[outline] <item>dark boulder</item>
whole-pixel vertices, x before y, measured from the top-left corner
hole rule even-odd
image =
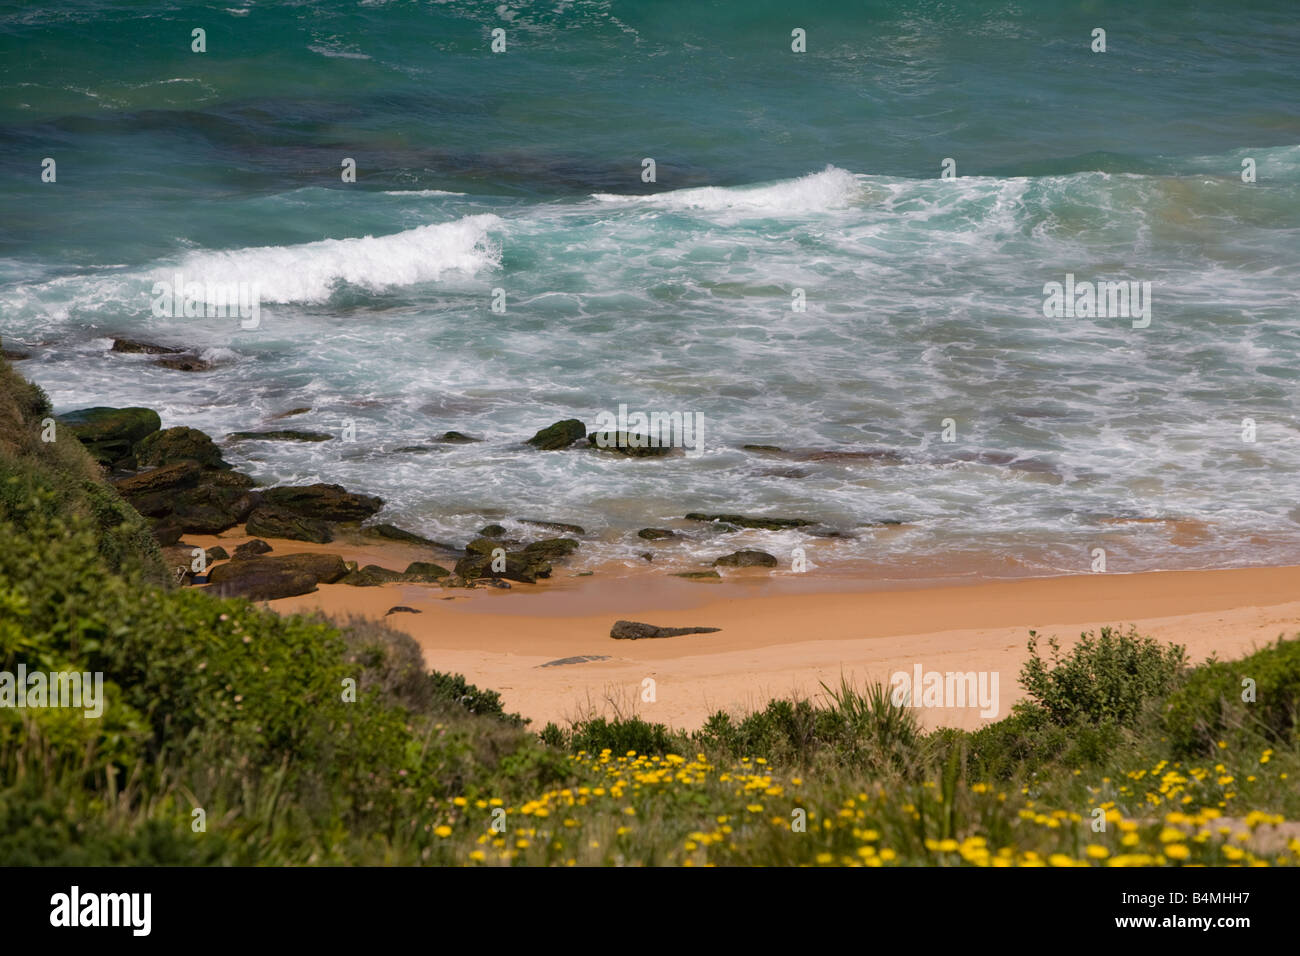
[[[209,589],[219,597],[241,597],[255,601],[271,600],[310,593],[316,590],[316,580],[310,573],[284,568],[269,569],[259,568],[248,574],[229,578],[217,583],[211,584]],[[235,562],[221,567],[241,567],[251,562]]]
[[[134,450],[137,461],[141,466],[159,466],[189,461],[209,469],[227,469],[231,467],[223,460],[220,450],[206,434],[196,429],[178,426],[150,434],[137,443]]]
[[[707,579],[721,579],[721,575],[715,570],[708,570],[706,571],[676,572],[672,576],[681,578],[694,580]]]
[[[286,571],[310,575],[315,583],[334,583],[344,578],[348,571],[341,557],[333,554],[307,552],[280,556],[258,556],[229,562],[213,568],[209,577],[211,583],[218,584],[264,573]]]
[[[673,446],[651,444],[651,436],[635,433],[620,432],[610,433],[598,431],[587,436],[590,446],[599,450],[613,452],[631,457],[652,457],[670,455],[674,450]]]
[[[429,562],[418,561],[410,563],[403,573],[404,580],[414,583],[428,583],[449,576],[450,572],[439,565]]]
[[[241,560],[258,555],[267,553],[273,550],[271,546],[266,542],[260,539],[255,538],[236,547],[233,560]]]
[[[333,530],[327,522],[303,516],[284,509],[263,507],[255,510],[247,519],[246,529],[248,534],[256,536],[275,537],[307,541],[315,543],[327,543],[333,540]]]
[[[209,562],[228,560],[231,557],[224,547],[220,546],[214,546],[206,550],[206,557]]]
[[[172,354],[182,354],[187,350],[180,348],[170,347],[127,339],[115,338],[110,351],[118,353],[163,355]]]
[[[504,568],[498,571],[493,568],[493,553],[471,552],[457,562],[454,569],[456,575],[468,581],[483,578],[504,578],[525,583],[534,583],[541,578],[549,577],[552,569],[550,563],[537,553],[517,552],[506,552],[504,556]]]
[[[372,516],[382,508],[383,500],[377,497],[351,493],[339,485],[329,484],[315,484],[306,486],[291,486],[268,489],[262,495],[269,506],[307,517],[328,521],[360,521]]]
[[[134,444],[161,428],[161,421],[157,413],[151,409],[136,407],[119,408],[105,407],[91,407],[70,412],[57,418],[59,425],[71,432],[97,461],[104,465],[133,464],[132,451]]]
[[[425,546],[437,546],[436,542],[391,524],[378,524],[364,527],[360,530],[364,536]]]
[[[557,422],[537,432],[527,443],[532,446],[542,450],[558,450],[566,448],[586,436],[586,427],[580,420],[570,419]]]
[[[685,517],[690,520],[726,523],[738,527],[763,530],[780,530],[813,526],[817,523],[806,519],[754,516],[731,514],[688,513]]]
[[[385,613],[385,616],[391,615],[397,613],[404,613],[419,614],[423,612],[407,606],[394,606]]]
[[[209,371],[213,367],[212,363],[194,354],[187,353],[176,355],[169,355],[157,359],[154,364],[168,369],[189,372],[198,372]]]
[[[585,534],[584,528],[575,524],[556,522],[536,519],[518,518],[517,520],[521,523],[570,534]]]
[[[446,431],[436,440],[442,443],[451,443],[455,444],[472,443],[480,442],[482,440],[471,437],[457,431]]]
[[[638,537],[648,540],[655,540],[672,538],[677,536],[676,532],[667,529],[645,528],[638,531]]]
[[[676,628],[655,626],[649,624],[620,620],[615,623],[611,629],[610,637],[614,639],[629,640],[663,638],[695,634],[719,632],[721,628],[711,627],[680,627]]]
[[[549,561],[553,561],[569,556],[578,550],[581,545],[578,541],[568,538],[551,538],[533,542],[525,546],[522,550],[524,554],[536,555]]]
[[[776,567],[778,563],[777,559],[771,554],[757,550],[740,550],[728,555],[720,557],[713,562],[714,567]]]
[[[129,501],[134,498],[191,487],[198,483],[201,473],[200,465],[192,462],[180,462],[151,469],[113,482],[114,488]]]

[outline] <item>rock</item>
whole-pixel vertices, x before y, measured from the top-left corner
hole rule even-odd
[[[454,571],[457,576],[466,580],[473,580],[481,578],[504,578],[525,583],[534,583],[540,578],[549,577],[552,569],[550,563],[537,553],[517,552],[505,552],[504,570],[498,572],[492,569],[493,558],[491,553],[470,552],[456,563]]]
[[[532,519],[518,518],[517,520],[521,523],[563,532],[571,534],[586,534],[584,528],[578,525]]]
[[[321,442],[331,440],[336,436],[327,433],[295,430],[268,430],[264,431],[245,431],[228,433],[226,438],[230,440],[294,441],[301,442]]]
[[[676,532],[668,529],[645,528],[638,531],[638,537],[648,540],[656,540],[677,537]]]
[[[652,445],[650,436],[635,433],[619,432],[609,433],[597,431],[587,436],[590,446],[599,450],[617,453],[631,457],[645,457],[664,456],[673,453],[675,447],[668,445]]]
[[[72,411],[57,418],[60,425],[70,431],[87,449],[96,460],[105,465],[133,464],[132,451],[134,444],[161,428],[161,421],[157,413],[151,409],[136,407],[119,408],[105,407],[93,407]]]
[[[233,560],[240,560],[273,551],[272,547],[266,542],[260,539],[255,538],[247,542],[236,547],[234,554]]]
[[[447,569],[431,562],[418,561],[410,563],[403,573],[406,580],[415,583],[425,583],[432,582],[447,576],[451,573]]]
[[[115,338],[110,351],[118,353],[163,355],[168,354],[182,354],[187,350],[180,348],[175,348],[121,338]]]
[[[227,560],[231,557],[224,547],[220,546],[214,546],[206,550],[206,555],[207,561],[211,562]]]
[[[253,511],[261,505],[260,495],[237,488],[201,485],[192,489],[183,490],[173,495],[173,506],[172,519],[189,533],[220,533],[248,520]]]
[[[206,434],[196,429],[185,427],[172,427],[149,435],[139,441],[134,448],[136,460],[142,466],[153,466],[168,465],[180,462],[193,462],[205,468],[225,470],[231,467],[223,460],[220,450]]]
[[[649,552],[640,552],[639,555],[642,559],[649,563],[652,563],[654,559],[653,553]]]
[[[742,446],[743,450],[762,452],[779,453],[783,450],[778,446],[762,444],[746,444]]]
[[[763,530],[783,530],[787,529],[814,526],[816,522],[804,519],[790,518],[757,517],[734,514],[721,514],[689,513],[685,516],[688,520],[719,522],[733,525],[739,527]]]
[[[276,537],[308,541],[315,543],[327,543],[333,540],[333,531],[326,522],[316,519],[305,517],[286,510],[275,508],[261,507],[254,511],[247,519],[246,529],[248,534],[257,536]]]
[[[776,567],[778,563],[777,559],[771,554],[757,550],[741,550],[717,559],[712,563],[716,567]]]
[[[32,358],[32,353],[27,351],[4,348],[0,348],[0,357],[10,362],[26,360]]]
[[[611,629],[610,637],[614,639],[629,640],[663,638],[693,634],[719,632],[721,628],[711,627],[681,627],[677,628],[661,627],[643,623],[620,620],[615,623]]]
[[[213,367],[211,362],[191,354],[170,356],[157,359],[154,364],[169,369],[190,372],[208,371]]]
[[[307,413],[311,411],[311,407],[298,407],[270,416],[274,421]]]
[[[496,549],[500,548],[505,549],[507,544],[513,544],[513,542],[488,538],[477,538],[470,541],[466,546],[465,550],[473,554],[484,555],[491,555]]]
[[[569,538],[551,538],[533,542],[527,545],[522,549],[525,554],[538,555],[549,561],[569,556],[578,550],[581,544],[577,541]]]
[[[309,593],[316,590],[316,579],[306,572],[287,569],[259,570],[255,573],[227,579],[218,584],[211,584],[209,589],[220,597],[241,597],[256,601],[272,600]],[[222,567],[240,567],[251,562],[233,562]]]
[[[580,663],[607,660],[612,659],[607,655],[580,655],[578,656],[568,657],[550,661],[538,666],[541,667],[548,667],[568,665]]]
[[[195,573],[193,569],[194,555],[194,547],[178,541],[174,544],[161,549],[164,565],[169,576],[174,583],[182,586],[192,584],[195,580]]]
[[[721,579],[721,575],[716,570],[703,571],[681,572],[673,573],[673,576],[688,579]]]
[[[457,431],[446,431],[436,440],[443,443],[476,443],[481,441],[481,439],[474,438],[463,434]]]
[[[177,524],[168,521],[155,523],[152,528],[153,536],[161,548],[177,544],[184,532]]]
[[[391,615],[395,613],[405,613],[418,614],[423,613],[419,610],[405,606],[394,606],[385,612],[385,616]]]
[[[112,484],[119,494],[128,499],[191,487],[197,483],[201,474],[200,466],[192,462],[180,462],[154,468],[135,475],[113,481]]]
[[[369,565],[351,572],[341,579],[341,583],[352,586],[368,587],[403,581],[403,573],[375,565]]]
[[[344,578],[348,571],[341,557],[331,554],[306,552],[307,553],[268,557],[256,556],[219,565],[211,570],[208,580],[213,584],[220,584],[253,576],[287,571],[309,575],[315,583],[334,583]]]
[[[201,480],[204,484],[216,487],[246,489],[250,489],[256,486],[256,482],[252,477],[233,470],[206,470]]]
[[[542,450],[560,450],[568,447],[586,435],[585,425],[581,421],[574,419],[570,419],[557,422],[537,432],[527,443],[532,446]]]
[[[351,493],[336,484],[314,484],[307,486],[288,486],[269,489],[263,493],[267,505],[307,517],[329,521],[359,521],[372,516],[382,508],[383,500],[377,497]]]
[[[436,542],[400,528],[391,524],[378,524],[364,527],[360,530],[364,536],[433,547],[438,546]]]
[[[506,529],[502,526],[498,524],[489,524],[478,531],[479,536],[491,539],[503,538],[506,533]]]

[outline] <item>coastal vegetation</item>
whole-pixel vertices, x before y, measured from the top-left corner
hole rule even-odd
[[[255,499],[198,431],[159,428],[141,411],[115,418],[116,437],[85,442],[55,418],[44,394],[0,361],[0,670],[103,672],[107,699],[101,718],[62,708],[0,707],[0,864],[867,865],[1294,865],[1300,858],[1300,641],[1282,639],[1237,661],[1188,662],[1182,650],[1117,629],[1086,636],[1066,652],[1029,634],[1029,658],[1019,678],[1026,694],[1010,715],[975,732],[925,729],[881,687],[839,683],[811,699],[777,700],[750,714],[717,713],[692,733],[624,714],[532,728],[494,693],[453,674],[429,673],[413,640],[377,621],[277,614],[242,598],[181,586],[163,549],[179,546],[176,508],[152,520],[127,501],[157,505],[161,488],[188,523],[224,509],[312,523],[303,534],[331,534],[333,522],[373,515],[377,501],[325,485]],[[361,573],[301,555],[296,565],[267,574],[317,576]],[[523,574],[563,555],[569,545],[511,551]],[[102,471],[131,459],[147,466],[120,495]],[[441,583],[431,567],[401,572]],[[461,571],[483,565],[472,553]]]

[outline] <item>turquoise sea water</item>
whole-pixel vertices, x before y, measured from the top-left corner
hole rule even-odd
[[[679,526],[688,538],[660,547],[655,567],[689,565],[745,545],[787,556],[801,545],[818,571],[887,576],[1083,572],[1104,546],[1110,571],[1300,562],[1300,362],[1300,18],[1293,3],[580,3],[82,3],[0,5],[0,333],[59,408],[139,404],[212,434],[277,426],[336,432],[354,422],[356,442],[230,445],[228,459],[268,481],[331,481],[386,497],[388,519],[441,539],[463,540],[486,521],[523,516],[578,522],[595,532],[576,566],[615,558],[641,567],[638,527]],[[703,415],[705,454],[644,461],[586,452],[536,453],[519,442],[553,420],[619,409]],[[1153,284],[1150,327],[1119,317],[1045,318],[1043,285],[1066,276]],[[262,327],[246,331],[235,318],[153,316],[150,290],[180,270],[189,280],[257,284]],[[809,517],[843,533],[839,538],[757,532],[723,535],[679,519],[692,510]],[[187,374],[107,350],[114,335],[200,349],[214,370]],[[429,441],[449,428],[486,439],[459,447]],[[791,52],[792,29],[807,30],[807,53]],[[207,53],[191,52],[192,29],[206,29]],[[57,182],[40,181],[44,157],[57,160]],[[341,182],[342,159],[356,159],[357,182]],[[1106,30],[1107,52],[1089,50],[1096,27]],[[505,29],[506,52],[491,52],[493,29]],[[312,412],[279,422],[271,416],[303,405]],[[642,182],[644,158],[654,158],[657,182]],[[492,312],[493,289],[505,290],[506,313]],[[1244,159],[1254,160],[1257,182],[1241,182]],[[939,178],[946,157],[960,178]]]

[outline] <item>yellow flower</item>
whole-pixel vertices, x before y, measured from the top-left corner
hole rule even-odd
[[[1105,847],[1095,844],[1089,844],[1086,849],[1087,856],[1093,859],[1104,859],[1109,856],[1109,850]]]
[[[452,832],[452,828],[449,826],[444,824],[435,828],[434,832],[438,837],[443,838],[449,837]]]
[[[1165,853],[1170,859],[1179,860],[1187,860],[1190,856],[1190,849],[1184,844],[1171,844],[1165,848]]]

